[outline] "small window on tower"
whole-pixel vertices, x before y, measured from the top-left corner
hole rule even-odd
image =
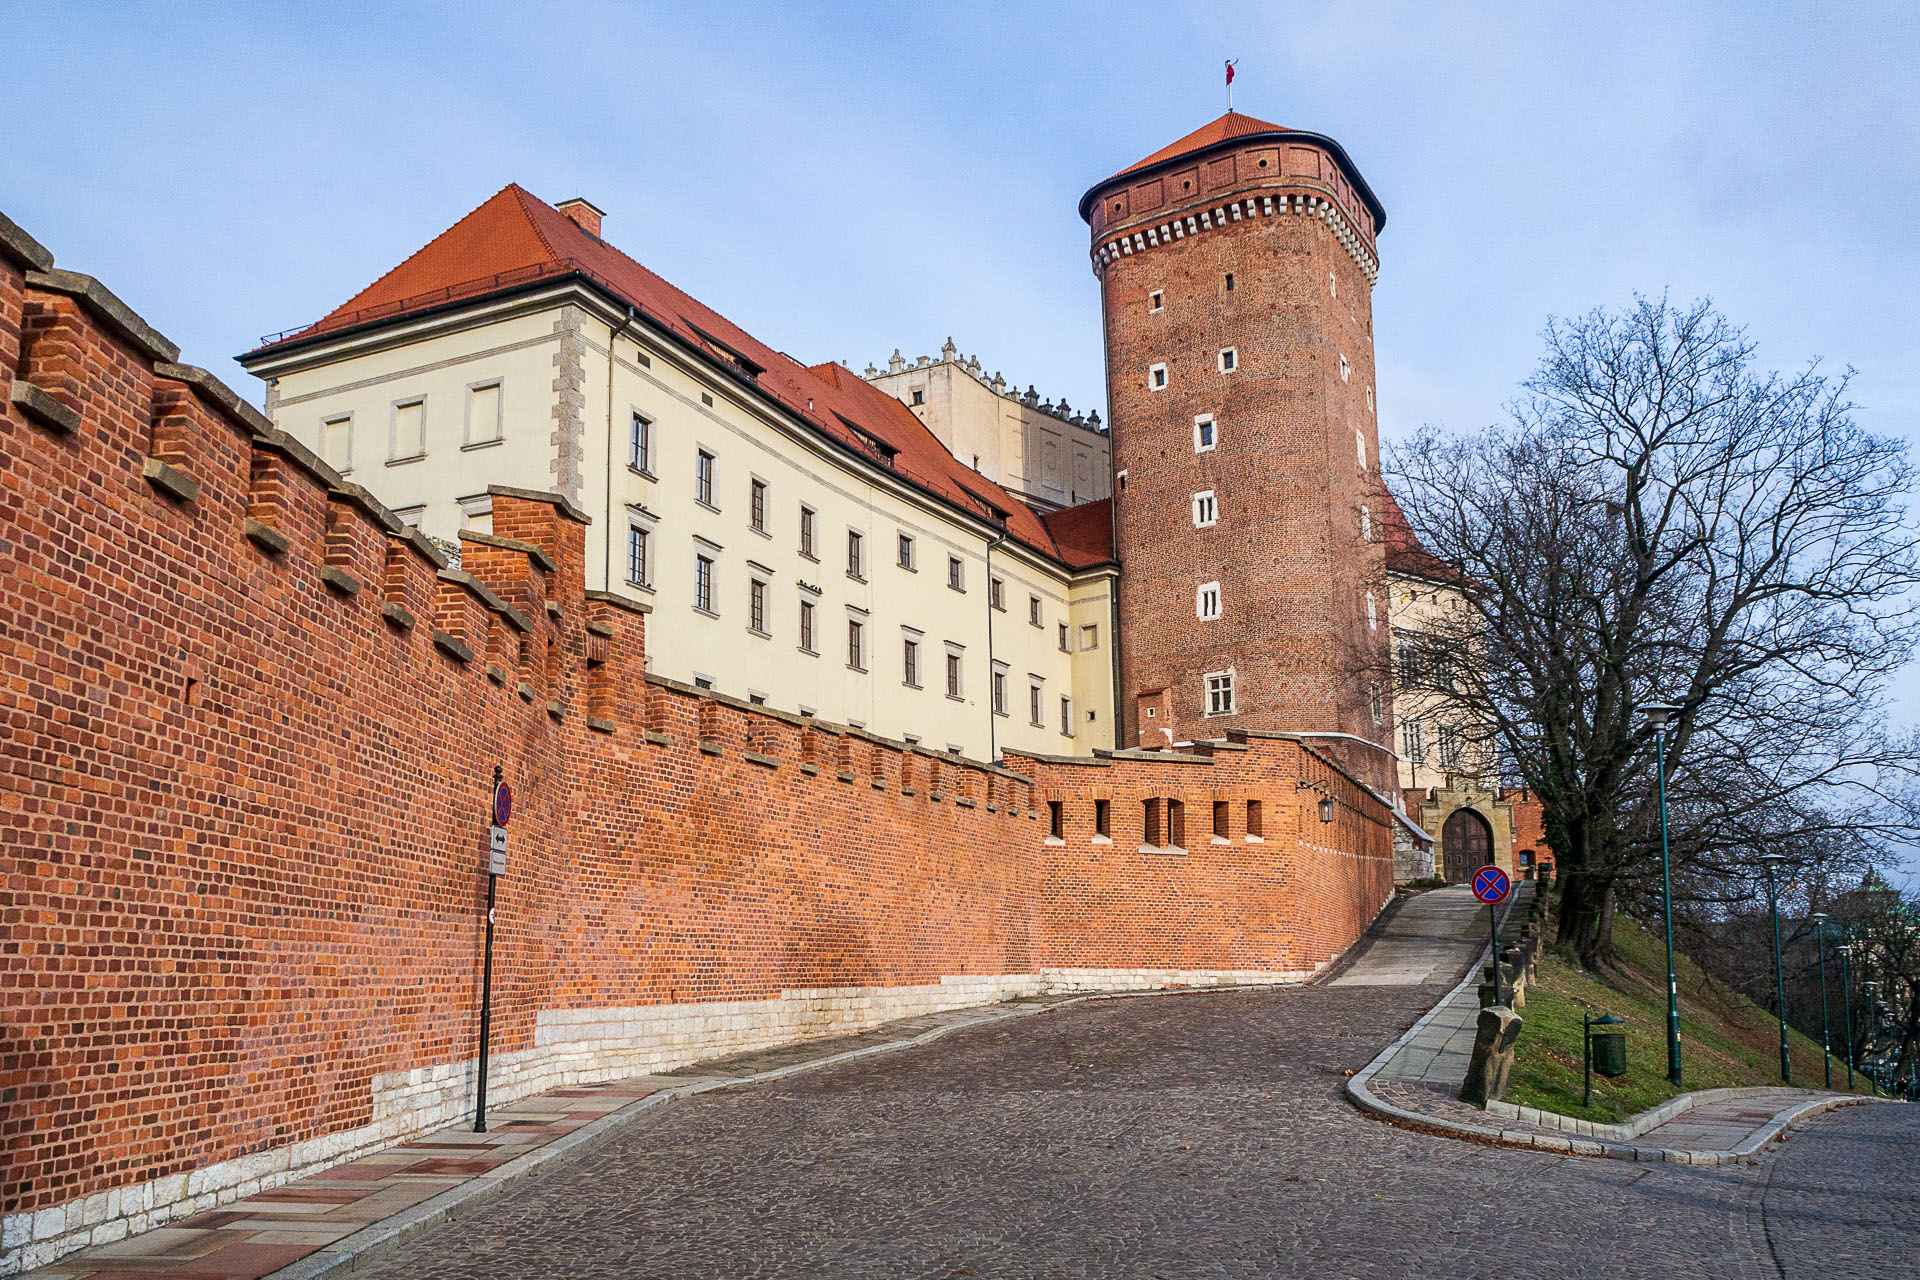
[[[1216,581],[1201,585],[1196,591],[1196,614],[1200,620],[1218,620],[1222,614],[1220,584]]]
[[[1232,292],[1235,288],[1235,281],[1232,273],[1225,274],[1225,291]]]
[[[1363,541],[1371,542],[1373,538],[1371,519],[1369,508],[1363,504],[1360,508],[1360,528]]]
[[[1166,365],[1162,363],[1150,366],[1149,373],[1149,386],[1152,391],[1165,390],[1168,384],[1168,374]]]
[[[1237,348],[1227,348],[1220,351],[1218,357],[1218,365],[1221,372],[1226,373],[1233,373],[1237,368]]]
[[[1214,491],[1208,490],[1195,494],[1192,501],[1193,524],[1198,528],[1206,528],[1214,526],[1217,521],[1217,501]]]
[[[1335,272],[1329,271],[1329,278],[1330,296],[1337,298],[1337,276]]]
[[[1349,360],[1343,354],[1340,358],[1340,378],[1343,383],[1349,381],[1351,372],[1351,368]]]
[[[1162,311],[1164,306],[1163,291],[1155,290],[1149,294],[1149,311],[1156,313]]]
[[[1217,440],[1217,425],[1213,415],[1203,415],[1196,418],[1194,424],[1194,439],[1196,452],[1207,452],[1215,448]]]
[[[1363,432],[1356,430],[1356,442],[1358,465],[1361,470],[1366,470],[1368,463],[1368,450],[1365,436]]]

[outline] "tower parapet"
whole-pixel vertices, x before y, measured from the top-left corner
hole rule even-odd
[[[1382,546],[1374,540],[1372,516],[1381,509],[1370,302],[1385,211],[1338,142],[1231,113],[1094,186],[1080,202],[1102,288],[1114,469],[1116,551],[1124,569],[1120,610],[1122,739],[1148,748],[1251,729],[1340,735],[1348,765],[1387,791],[1394,786],[1390,700],[1384,687],[1387,628]]]

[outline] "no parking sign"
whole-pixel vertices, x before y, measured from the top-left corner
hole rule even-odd
[[[1473,878],[1472,886],[1475,896],[1484,903],[1491,905],[1501,902],[1509,895],[1510,881],[1508,875],[1495,865],[1487,865],[1479,869]]]

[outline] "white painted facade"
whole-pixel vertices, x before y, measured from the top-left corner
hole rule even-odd
[[[949,339],[937,358],[922,356],[908,362],[896,349],[884,371],[869,364],[863,376],[872,384],[907,405],[956,459],[1045,511],[1110,498],[1112,477],[1110,437],[1100,428],[1097,409],[1090,419],[1040,399],[1031,386],[1024,395],[997,373],[985,377],[977,357],[962,358]]]
[[[594,288],[570,282],[382,325],[246,361],[269,384],[268,415],[429,536],[453,547],[462,528],[490,532],[488,485],[561,492],[589,514],[587,583],[649,604],[648,670],[672,679],[985,761],[1007,747],[1057,755],[1113,747],[1113,567],[1074,572],[819,434],[741,381],[639,322]],[[647,564],[638,583],[628,573],[630,529],[645,531]],[[634,415],[648,422],[648,455],[636,466],[631,455]],[[699,559],[711,562],[709,608],[695,608]],[[850,533],[860,534],[864,561],[857,575],[848,564]],[[813,650],[801,645],[802,603],[812,605]],[[802,508],[814,513],[811,555],[801,544]],[[752,522],[754,483],[763,485],[764,529]],[[1004,715],[992,710],[995,671],[1005,680]],[[948,695],[947,654],[958,657],[959,691]],[[905,671],[907,641],[918,645],[918,682]],[[702,453],[710,457],[710,493],[697,488]],[[755,582],[764,604],[759,630],[750,617]],[[912,568],[900,565],[900,536],[912,538]],[[1004,610],[991,608],[992,579],[1003,581]],[[857,622],[864,647],[855,664],[849,642]],[[949,558],[959,561],[959,588],[950,585]],[[425,447],[411,434],[417,412]],[[497,395],[500,429],[489,422]]]

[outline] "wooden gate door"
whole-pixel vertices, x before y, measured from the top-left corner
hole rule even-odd
[[[1493,844],[1491,830],[1485,819],[1472,810],[1462,809],[1449,816],[1442,830],[1442,874],[1448,883],[1468,882],[1477,868],[1493,862]]]

